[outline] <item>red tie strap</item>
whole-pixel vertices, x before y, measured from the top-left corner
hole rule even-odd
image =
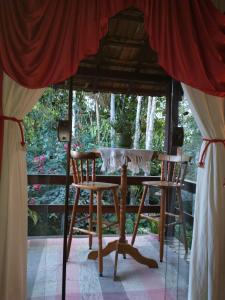
[[[224,146],[225,148],[225,140],[221,139],[212,139],[204,138],[201,140],[206,141],[206,143],[203,151],[201,157],[199,164],[199,167],[204,167],[205,162],[205,158],[207,151],[208,148],[210,144],[215,143],[222,143]]]
[[[21,135],[21,144],[24,148],[25,145],[25,142],[23,129],[22,126],[23,120],[20,120],[14,117],[12,117],[1,115],[0,118],[0,120],[9,120],[17,123],[19,126],[20,131]]]

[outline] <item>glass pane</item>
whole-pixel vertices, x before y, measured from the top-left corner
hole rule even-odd
[[[40,177],[30,176],[28,189],[29,197],[28,262],[28,295],[32,297],[36,296],[42,297],[61,295],[62,252],[63,246],[62,238],[64,217],[63,212],[63,205],[65,197],[65,187],[58,183],[64,179],[58,175],[65,175],[66,169],[66,148],[63,143],[58,143],[56,130],[58,119],[63,119],[67,113],[67,92],[49,89],[42,99],[26,119],[26,132],[28,144],[28,174],[33,175],[40,175]],[[100,95],[77,92],[74,96],[73,109],[73,149],[80,151],[96,148],[100,146],[111,146],[110,101],[110,95]],[[157,290],[152,285],[150,292],[153,299],[157,293],[169,300],[174,295],[180,299],[187,292],[186,279],[186,266],[181,268],[186,263],[181,250],[183,246],[180,234],[180,227],[176,226],[173,232],[166,236],[165,259],[158,270],[152,271],[151,275],[158,285]],[[67,292],[75,297],[77,293],[86,292],[84,285],[78,285],[79,277],[88,268],[98,278],[97,262],[87,261],[86,257],[88,253],[88,238],[81,235],[72,245],[71,260],[68,264],[67,275]],[[150,256],[159,262],[158,224],[144,220],[139,224],[138,235],[135,245],[143,255]],[[153,150],[163,152],[164,144],[165,120],[165,98],[156,98],[151,146]],[[127,97],[116,95],[116,105],[117,111],[121,109],[119,101],[125,101],[130,105],[124,106],[133,121],[131,128],[134,139],[137,104],[136,97]],[[145,148],[146,142],[146,124],[148,99],[143,97],[139,123],[140,127],[139,148]],[[127,198],[127,207],[139,204],[143,189],[141,184],[129,186]],[[126,232],[128,241],[130,241],[134,226],[135,218],[135,213],[126,213]],[[152,189],[146,198],[146,205],[159,205],[160,191]],[[104,244],[118,237],[118,230],[112,228],[104,229]],[[125,262],[120,256],[120,274],[132,273],[135,265]],[[106,273],[111,283],[114,257],[114,253],[106,258]],[[156,161],[151,161],[151,175],[156,176],[160,174],[160,164]],[[103,199],[104,205],[113,205],[112,194],[105,192]],[[109,283],[99,281],[96,285],[90,288],[96,295],[98,285],[107,290]],[[143,280],[149,275],[149,269],[144,270],[142,265],[138,266],[140,275]],[[191,212],[191,206],[189,202],[194,201],[184,195],[185,209]],[[87,193],[82,191],[80,204],[88,204]],[[108,221],[115,221],[115,214],[108,214],[103,216]],[[70,190],[70,205],[74,204],[74,189]],[[97,173],[101,175],[101,159],[97,164]],[[138,174],[133,174],[129,171],[128,176],[140,175],[145,176],[143,171]],[[45,175],[55,176],[53,180]],[[132,293],[137,292],[130,286]],[[120,175],[120,170],[113,175]],[[94,247],[98,241],[95,237]],[[51,184],[52,180],[58,184]],[[188,235],[192,231],[188,228]],[[84,220],[82,225],[87,226]],[[85,214],[79,214],[80,218]],[[109,264],[107,269],[107,260]]]
[[[66,150],[63,144],[58,142],[57,137],[57,126],[58,120],[63,118],[67,113],[67,103],[68,93],[61,90],[54,90],[49,88],[25,119],[25,125],[27,152],[28,181],[32,183],[28,185],[28,241],[27,294],[29,299],[40,299],[60,297],[61,293],[63,249],[63,234],[65,186],[61,185],[50,185],[50,177],[45,177],[51,175],[65,175],[66,171]]]
[[[197,176],[197,168],[201,143],[201,135],[199,130],[191,113],[187,100],[183,99],[179,104],[179,126],[184,127],[184,144],[182,148],[182,152],[192,157],[191,163],[189,164],[185,180],[188,184],[186,185],[185,190],[182,190],[182,199],[186,232],[186,236],[188,245],[188,254],[186,254],[184,244],[183,226],[180,224],[176,225],[173,230],[167,232],[166,238],[168,247],[166,247],[167,255],[167,274],[166,278],[167,288],[167,298],[170,299],[171,293],[170,287],[171,281],[176,281],[176,289],[172,290],[173,299],[188,299],[188,289],[189,267],[192,238],[194,216],[195,192],[194,186]],[[176,254],[175,256],[167,254],[171,251]],[[176,272],[172,272],[175,270],[176,268]]]
[[[184,129],[184,144],[182,148],[183,152],[191,156],[192,158],[191,164],[189,166],[187,174],[186,179],[193,181],[196,181],[197,175],[197,168],[199,156],[199,153],[201,145],[201,135],[196,123],[193,117],[189,106],[187,101],[184,97],[183,100],[179,102],[179,115],[180,117],[179,121],[179,125],[183,127]]]

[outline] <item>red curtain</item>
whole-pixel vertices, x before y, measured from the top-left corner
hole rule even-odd
[[[22,85],[31,88],[36,88],[45,87],[49,85],[66,79],[71,75],[75,73],[78,67],[80,60],[90,55],[95,54],[98,50],[100,40],[107,31],[107,26],[108,18],[122,10],[127,8],[132,1],[122,0],[62,0],[10,0],[8,1],[1,1],[0,20],[0,44],[1,58],[4,71],[12,78]]]
[[[150,44],[157,51],[160,65],[174,78],[212,95],[225,96],[225,16],[215,9],[209,0],[68,0],[9,0],[0,2],[0,57],[3,71],[20,84],[30,88],[40,88],[63,80],[75,73],[81,60],[89,55],[97,53],[100,39],[106,34],[108,21],[110,17],[131,6],[135,6],[144,13],[145,21],[145,29],[149,36]]]
[[[53,83],[56,83],[66,79],[76,72],[80,61],[87,56],[97,53],[100,40],[107,31],[108,19],[120,11],[129,7],[132,1],[128,0],[24,0],[10,0],[6,1],[0,1],[0,64],[2,64],[4,72],[6,73],[13,79],[22,85],[29,88],[36,88],[45,87]],[[3,142],[4,122],[0,120],[0,175],[1,173],[2,149]],[[0,115],[2,115],[2,84],[0,79]],[[2,72],[0,78],[2,80]]]
[[[221,97],[225,96],[225,16],[216,9],[210,1],[206,0],[167,0],[158,1],[138,0],[138,8],[145,13],[145,29],[149,36],[151,45],[157,52],[160,65],[174,78],[191,86],[199,89],[206,93]]]
[[[214,8],[210,0],[90,0],[9,0],[0,2],[0,52],[3,69],[9,76],[24,86],[31,88],[39,88],[65,79],[76,72],[80,60],[98,51],[99,41],[107,31],[107,24],[110,17],[130,6],[135,6],[143,12],[145,17],[145,29],[149,36],[151,46],[157,51],[160,65],[174,78],[210,94],[225,97],[225,16]]]

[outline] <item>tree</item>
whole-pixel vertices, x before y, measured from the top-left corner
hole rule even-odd
[[[73,91],[73,99],[72,114],[72,139],[76,141],[76,130],[77,132],[76,127],[76,112],[77,114],[76,109],[77,104],[76,101],[76,91]]]
[[[146,143],[145,148],[148,150],[152,149],[153,138],[154,122],[155,115],[156,103],[156,98],[154,97],[148,97],[147,115],[146,126]]]
[[[138,149],[139,148],[140,136],[140,118],[141,110],[142,98],[143,97],[139,96],[137,98],[137,104],[136,117],[135,126],[134,143],[134,149]]]
[[[111,142],[111,146],[114,146],[115,144],[115,130],[112,125],[115,121],[115,94],[111,94],[110,97],[110,117],[111,129],[110,136]]]
[[[97,131],[97,143],[100,144],[100,122],[99,107],[99,97],[100,99],[99,92],[95,97],[95,101],[96,115]]]

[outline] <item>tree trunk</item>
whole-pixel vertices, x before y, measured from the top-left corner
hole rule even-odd
[[[147,112],[146,129],[146,150],[151,150],[152,148],[153,133],[154,127],[154,121],[156,105],[156,97],[150,97],[149,95],[148,100]],[[149,195],[149,189],[148,192],[146,196],[146,204],[148,203]],[[145,173],[145,177],[146,176],[150,174],[150,171],[149,173]]]
[[[111,94],[110,109],[110,122],[111,124],[115,122],[115,94]],[[110,137],[111,141],[111,145],[112,147],[115,146],[115,130],[111,125],[111,133]]]
[[[136,116],[135,127],[134,144],[134,149],[138,149],[139,148],[140,134],[140,120],[141,106],[142,98],[143,97],[139,96],[137,98],[137,107]]]
[[[137,106],[136,115],[135,126],[134,143],[134,149],[138,149],[139,148],[140,136],[140,118],[141,110],[142,98],[143,97],[139,96],[137,98]],[[131,205],[135,205],[135,197],[136,189],[133,187],[131,187],[130,192],[130,203]]]
[[[77,123],[76,116],[76,105],[77,107],[76,100],[76,91],[73,91],[73,99],[72,114],[72,142],[76,142],[76,124],[77,126],[76,121]]]
[[[97,131],[97,142],[99,146],[100,143],[100,119],[99,110],[99,106],[98,102],[99,98],[100,95],[98,94],[95,98],[96,115]]]
[[[148,97],[147,117],[146,124],[146,149],[149,150],[152,148],[152,143],[154,127],[154,121],[156,105],[156,97]]]

